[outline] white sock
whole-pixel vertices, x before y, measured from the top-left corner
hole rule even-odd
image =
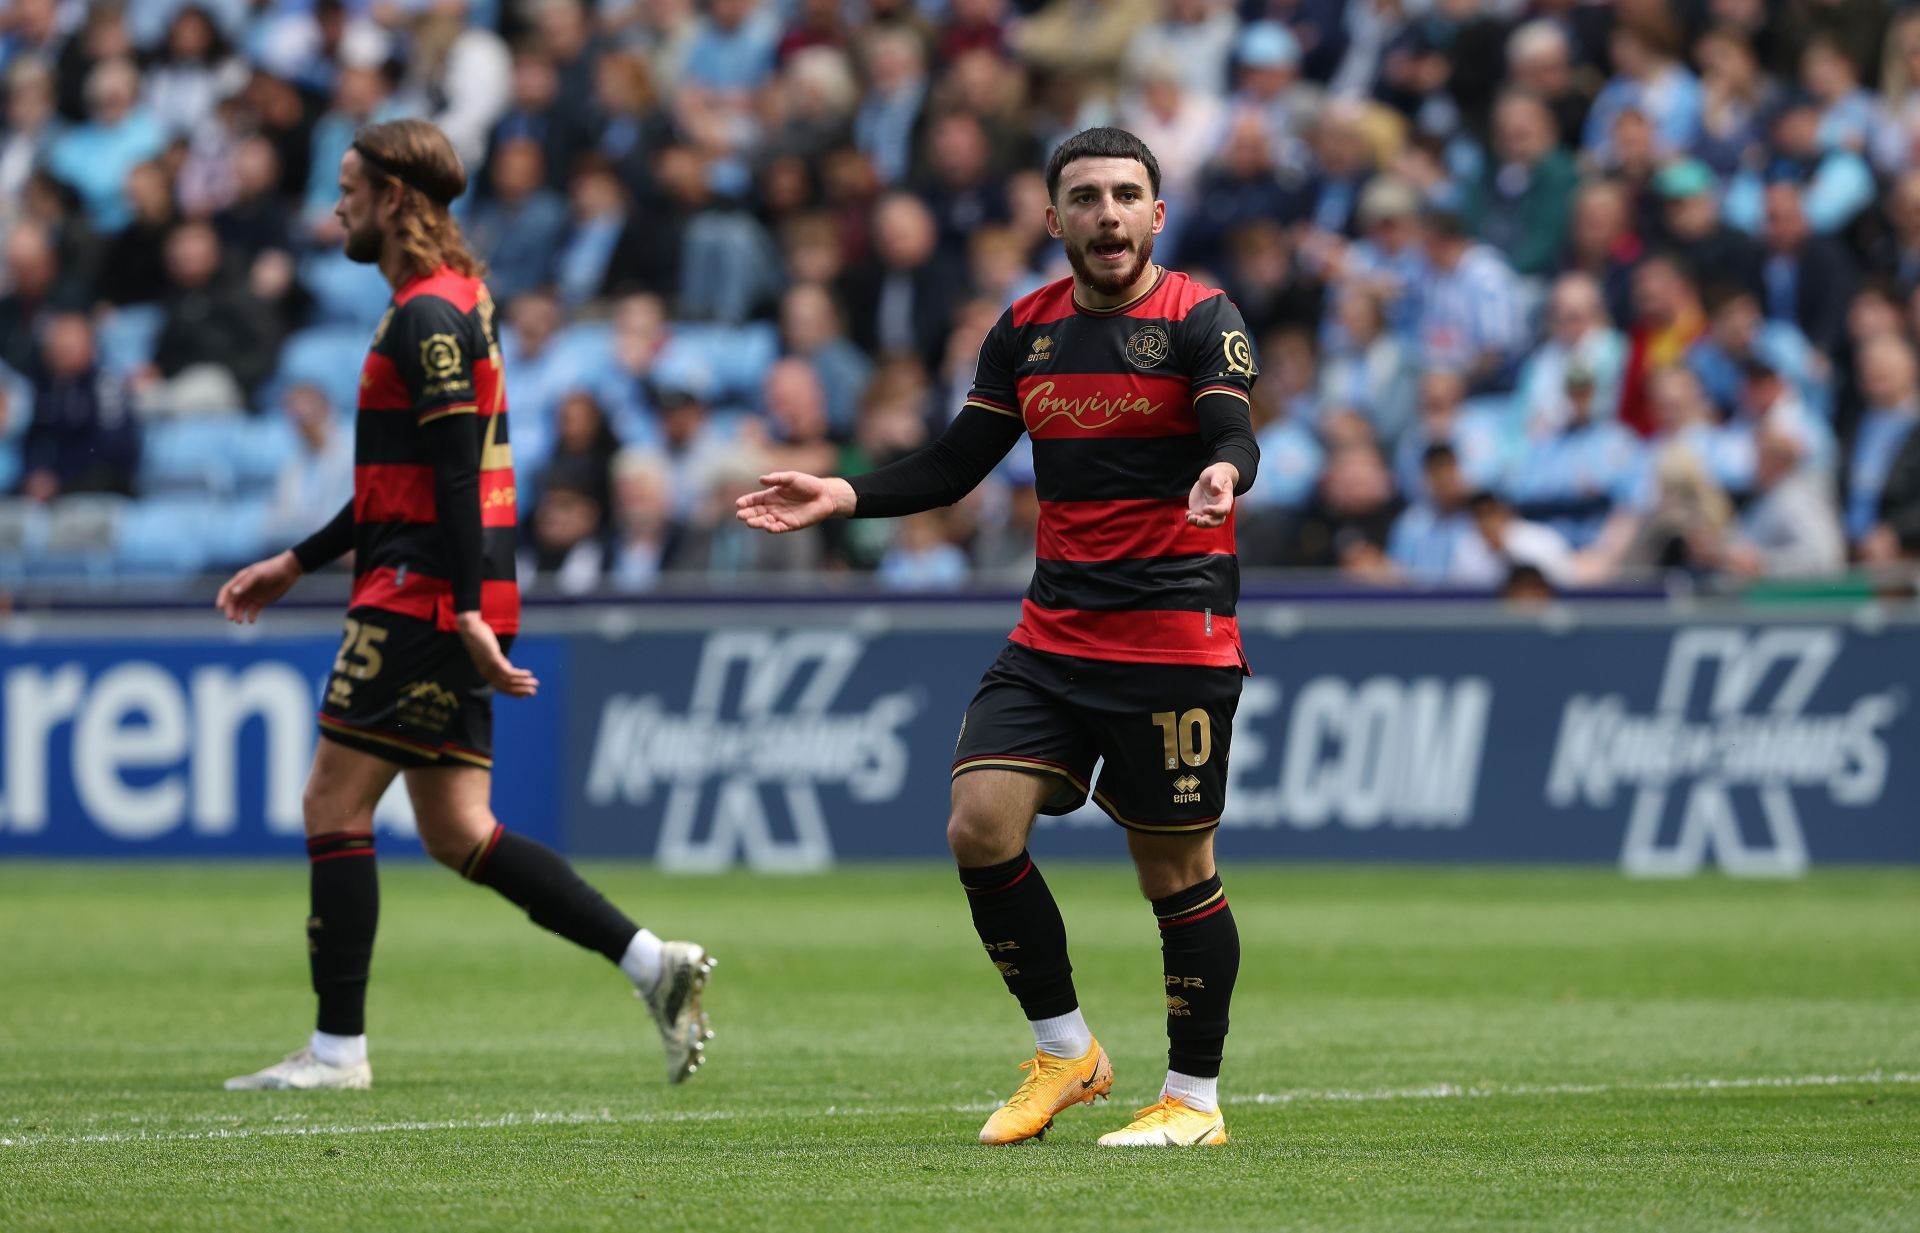
[[[1175,1096],[1183,1103],[1197,1110],[1210,1113],[1218,1111],[1217,1089],[1218,1077],[1197,1077],[1169,1071],[1161,1094]]]
[[[327,1033],[315,1030],[310,1039],[310,1049],[320,1061],[330,1066],[343,1067],[355,1065],[365,1061],[367,1057],[367,1036],[363,1034],[350,1036]]]
[[[1092,1037],[1080,1009],[1076,1008],[1067,1014],[1051,1018],[1030,1021],[1039,1050],[1056,1057],[1071,1059],[1082,1057],[1092,1047]]]
[[[648,929],[642,928],[635,934],[618,966],[641,991],[651,991],[658,982],[662,972],[662,940]]]

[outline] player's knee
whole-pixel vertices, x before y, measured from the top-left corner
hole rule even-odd
[[[308,837],[343,831],[370,831],[372,827],[371,809],[359,807],[321,782],[310,780],[303,790],[302,809],[305,832]]]
[[[976,867],[994,864],[1011,858],[1018,852],[1001,852],[1006,844],[994,819],[957,804],[948,820],[947,833],[948,844],[957,862],[963,867]]]
[[[490,814],[483,816],[459,816],[432,819],[416,818],[423,849],[437,863],[456,870],[463,870],[477,845],[486,841],[492,833],[494,821]]]

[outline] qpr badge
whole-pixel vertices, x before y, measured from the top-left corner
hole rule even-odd
[[[1125,348],[1129,362],[1139,369],[1151,369],[1160,365],[1169,357],[1171,346],[1170,336],[1165,327],[1157,324],[1150,324],[1136,331],[1128,338]]]

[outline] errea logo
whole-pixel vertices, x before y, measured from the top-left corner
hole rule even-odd
[[[1809,713],[1810,701],[1840,652],[1843,634],[1831,628],[1750,630],[1711,628],[1682,631],[1673,638],[1653,713],[1633,715],[1622,695],[1577,695],[1567,701],[1545,790],[1554,806],[1609,807],[1624,789],[1633,795],[1621,862],[1625,872],[1646,876],[1684,876],[1697,872],[1710,858],[1731,875],[1791,877],[1805,871],[1809,858],[1793,794],[1822,789],[1836,805],[1860,807],[1877,803],[1885,787],[1889,757],[1882,730],[1901,709],[1893,690],[1856,697],[1844,711]]]

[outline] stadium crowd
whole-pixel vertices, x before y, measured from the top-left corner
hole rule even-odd
[[[1108,122],[1136,131],[1160,156],[1169,221],[1155,258],[1229,292],[1254,330],[1263,372],[1252,409],[1264,459],[1238,516],[1244,566],[1335,569],[1363,579],[1478,588],[1601,584],[1642,569],[1817,576],[1920,552],[1920,12],[1856,0],[601,0],[136,0],[10,0],[0,18],[0,246],[0,486],[0,582],[29,573],[119,577],[227,566],[319,526],[350,493],[357,366],[389,292],[376,270],[346,261],[332,213],[337,160],[362,122],[418,114],[446,128],[473,182],[456,210],[499,301],[527,574],[571,593],[799,570],[869,571],[889,589],[1019,584],[1031,570],[1037,509],[1029,463],[1017,452],[965,503],[895,525],[853,522],[771,539],[734,524],[731,501],[770,468],[853,474],[918,447],[959,409],[982,336],[1013,299],[1068,271],[1043,225],[1045,155],[1070,132]]]

